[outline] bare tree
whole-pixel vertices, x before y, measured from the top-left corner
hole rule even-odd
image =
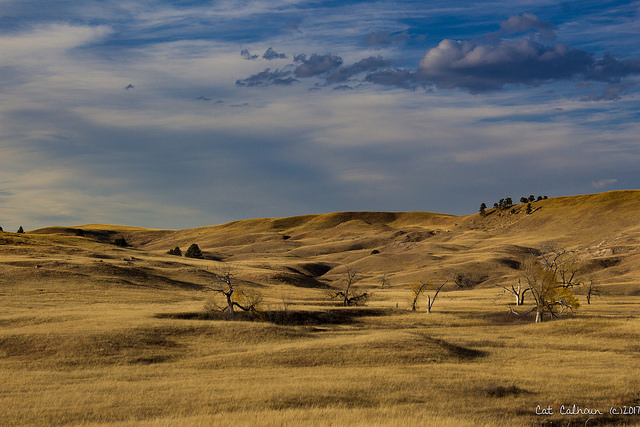
[[[336,299],[342,300],[342,305],[346,307],[347,306],[365,304],[370,295],[365,290],[364,292],[355,290],[353,285],[357,280],[358,273],[357,270],[347,267],[344,275],[341,281],[341,290],[330,292],[330,297]]]
[[[256,313],[259,305],[261,304],[263,299],[260,292],[248,290],[238,286],[234,282],[234,269],[232,265],[226,265],[215,274],[219,285],[212,287],[206,287],[207,291],[218,293],[225,297],[226,306],[220,310],[226,311],[228,320],[235,320],[235,307],[244,311]]]
[[[568,252],[563,248],[559,248],[549,247],[541,256],[541,261],[547,270],[552,271],[556,274],[559,284],[564,287],[568,288],[581,285],[581,283],[578,279],[578,275],[580,270],[580,266],[576,254],[573,252]]]
[[[590,277],[589,282],[583,282],[582,286],[583,285],[585,289],[586,295],[587,304],[589,305],[591,302],[591,298],[594,296],[598,296],[602,294],[602,292],[599,286],[596,281],[592,278],[591,279]]]
[[[390,282],[387,278],[387,272],[384,272],[382,277],[381,280],[381,285],[380,285],[382,289],[386,288],[390,286]]]
[[[517,281],[517,286],[513,283],[510,289],[505,286],[502,286],[503,290],[502,294],[499,295],[498,298],[507,293],[512,294],[515,298],[515,305],[520,306],[524,304],[526,291],[530,291],[530,288],[522,285],[520,277]]]
[[[440,291],[445,285],[449,281],[447,280],[439,285],[433,285],[428,282],[424,282],[419,280],[414,283],[412,290],[413,294],[412,305],[412,311],[416,311],[417,302],[421,295],[426,292],[430,290],[435,290],[433,297],[427,294],[427,312],[431,313],[433,305]]]
[[[448,281],[448,280],[439,285],[436,289],[435,287],[435,293],[432,299],[430,295],[427,295],[427,313],[431,313],[432,308],[435,301],[440,291],[445,285]]]

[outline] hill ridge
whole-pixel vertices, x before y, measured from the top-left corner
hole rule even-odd
[[[359,270],[364,281],[374,283],[387,273],[391,280],[405,283],[420,278],[447,278],[456,273],[466,274],[475,285],[492,286],[513,280],[518,273],[514,268],[527,252],[553,245],[576,251],[596,279],[634,291],[640,279],[640,190],[622,190],[585,195],[556,197],[534,202],[532,214],[526,214],[526,204],[517,204],[506,210],[488,209],[485,216],[478,213],[462,216],[429,212],[388,212],[350,211],[275,218],[258,218],[180,230],[166,230],[94,224],[75,227],[50,227],[26,233],[31,236],[55,234],[74,237],[77,229],[83,230],[86,236],[102,243],[108,243],[117,237],[124,237],[132,250],[169,258],[171,262],[187,260],[166,255],[167,251],[177,246],[184,250],[194,242],[202,249],[208,262],[229,262],[239,266],[250,280],[268,283],[310,283],[307,276],[319,279],[311,271],[323,271],[321,280],[328,284],[338,279],[346,266]]]

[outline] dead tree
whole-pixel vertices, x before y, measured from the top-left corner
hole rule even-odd
[[[433,298],[429,295],[427,295],[427,312],[430,313],[440,290],[444,287],[448,280],[444,282],[436,288],[435,295],[434,293]]]
[[[583,284],[584,288],[585,286],[587,304],[589,305],[593,296],[598,296],[602,293],[597,283],[594,279],[589,279],[589,283],[585,282]]]
[[[207,291],[218,293],[225,297],[226,307],[221,308],[223,312],[226,311],[226,315],[229,320],[235,320],[235,307],[244,311],[256,313],[259,305],[262,301],[262,295],[258,292],[252,292],[237,286],[234,282],[234,274],[232,265],[227,265],[215,274],[218,285],[213,287],[206,287]]]
[[[583,284],[578,279],[578,275],[580,271],[580,267],[575,253],[571,252],[567,252],[564,248],[551,247],[541,257],[541,262],[546,269],[554,273],[558,280],[558,284],[563,287],[569,288]]]
[[[369,296],[368,292],[363,292],[355,290],[353,286],[357,279],[358,271],[347,266],[342,282],[342,289],[338,291],[334,291],[330,292],[330,297],[334,299],[340,299],[344,307],[355,305],[365,304]]]
[[[387,274],[385,271],[381,279],[381,286],[380,284],[381,289],[384,289],[389,287],[390,285],[390,283],[388,279],[387,278]]]
[[[448,282],[448,279],[439,286],[433,285],[428,282],[423,282],[418,280],[414,284],[412,288],[413,293],[412,306],[412,311],[416,311],[416,306],[418,300],[422,294],[429,290],[435,290],[433,297],[431,295],[427,295],[427,313],[431,313],[432,308],[438,295],[440,291]]]
[[[520,306],[524,304],[525,300],[525,295],[527,291],[530,291],[530,288],[522,285],[521,280],[522,279],[518,279],[517,286],[515,284],[510,287],[512,288],[507,288],[506,286],[502,286],[504,291],[498,297],[498,298],[506,293],[512,294],[515,298],[515,302],[516,306]]]

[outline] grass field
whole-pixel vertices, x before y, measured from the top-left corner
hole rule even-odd
[[[422,213],[399,214],[351,213],[249,221],[182,231],[151,230],[112,226],[84,226],[85,237],[76,236],[74,229],[54,228],[22,234],[0,232],[0,425],[163,426],[257,425],[364,426],[547,426],[640,425],[640,294],[638,285],[640,258],[637,212],[639,192],[542,201],[537,216],[505,215],[459,217]],[[519,271],[513,266],[524,250],[549,242],[561,243],[579,254],[590,277],[595,277],[604,292],[587,305],[583,292],[577,295],[582,306],[572,315],[542,323],[510,314],[511,297],[498,298],[500,285],[512,283]],[[213,281],[215,269],[233,263],[239,284],[263,293],[262,321],[214,321],[205,310],[214,294],[202,292]],[[464,291],[447,285],[429,314],[422,299],[416,312],[410,311],[411,282],[416,278],[442,279],[462,270],[476,280]],[[363,280],[357,284],[373,293],[367,307],[345,308],[327,298],[327,288],[337,284],[346,266],[358,269]],[[165,250],[194,241],[204,242],[205,260],[167,255]],[[566,216],[580,222],[583,234],[552,218]],[[601,217],[592,213],[595,199],[611,221],[596,226]],[[125,236],[132,246],[124,249],[110,243],[116,236]],[[381,288],[380,273],[388,273],[389,285]],[[574,216],[574,209],[589,214]]]
[[[619,424],[638,425],[637,409],[640,386],[640,297],[604,297],[581,309],[576,316],[540,325],[508,318],[505,301],[494,303],[495,291],[445,292],[430,314],[388,304],[400,298],[399,292],[379,293],[369,316],[366,308],[346,324],[278,325],[262,322],[232,322],[168,318],[157,315],[202,311],[206,299],[186,291],[149,298],[127,292],[105,291],[98,299],[50,301],[46,293],[2,300],[0,358],[2,425],[289,425],[551,425],[585,425]],[[570,409],[574,406],[600,410],[604,415],[560,415],[561,404]],[[287,310],[341,310],[307,300],[305,307],[292,303]],[[637,415],[609,415],[610,407],[633,407]],[[536,407],[553,409],[555,415],[536,415]]]

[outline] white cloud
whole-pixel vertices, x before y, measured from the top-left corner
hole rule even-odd
[[[112,30],[107,26],[77,26],[66,24],[49,24],[47,25],[38,25],[29,30],[14,34],[0,36],[0,55],[3,59],[3,63],[12,65],[16,62],[42,63],[46,59],[65,51],[100,40],[110,34]]]
[[[616,179],[599,179],[601,180],[593,181],[591,185],[595,188],[600,189],[610,186],[618,182],[618,180]]]

